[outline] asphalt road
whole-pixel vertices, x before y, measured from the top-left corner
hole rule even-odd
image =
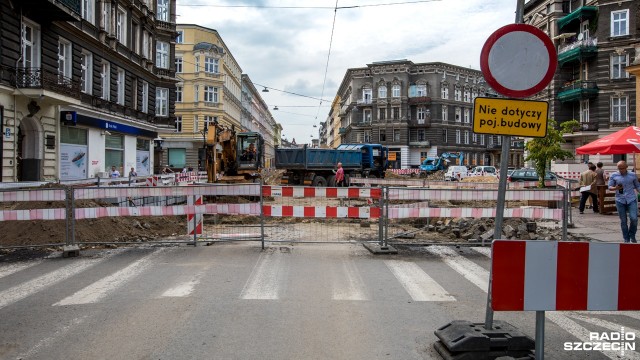
[[[196,247],[145,247],[84,251],[79,258],[65,259],[54,257],[0,264],[0,359],[439,359],[432,345],[437,340],[433,330],[453,320],[484,321],[489,262],[487,249],[444,247],[423,247],[393,255],[373,255],[358,244],[303,244],[272,246],[263,251],[256,243],[230,243]],[[640,336],[640,312],[610,313],[547,312],[545,354],[547,359],[618,359],[620,352],[564,351],[563,343],[587,340],[591,331],[603,332],[620,331],[621,325]],[[508,321],[533,338],[535,333],[535,314],[528,312],[496,313],[495,319]],[[624,358],[640,358],[640,353],[627,351]]]

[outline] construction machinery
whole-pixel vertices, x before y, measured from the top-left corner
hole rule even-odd
[[[214,122],[210,127],[205,128],[206,137],[205,150],[205,168],[207,172],[207,183],[226,183],[251,182],[260,177],[262,165],[264,142],[262,135],[256,132],[236,132],[234,126],[228,127]]]
[[[454,152],[443,152],[439,157],[435,158],[426,158],[423,162],[419,167],[420,171],[420,176],[425,177],[429,174],[441,170],[445,170],[452,159],[459,159],[459,165],[463,164],[464,157],[464,153]]]

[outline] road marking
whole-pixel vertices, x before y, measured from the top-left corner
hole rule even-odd
[[[26,359],[34,357],[42,348],[52,346],[55,342],[64,337],[72,328],[81,324],[86,320],[87,316],[86,315],[79,318],[73,318],[69,324],[63,326],[55,331],[52,335],[41,340],[35,345],[25,353],[20,355],[15,358],[17,359]]]
[[[33,261],[22,263],[17,263],[4,266],[0,267],[0,278],[7,276],[12,274],[26,269],[40,264],[42,263],[42,260],[36,260],[38,261]]]
[[[8,305],[25,298],[35,293],[65,280],[91,267],[96,265],[110,257],[110,254],[104,257],[97,259],[79,259],[73,260],[73,263],[24,283],[0,292],[0,309]]]
[[[489,258],[491,257],[491,248],[489,247],[472,247],[473,250]]]
[[[448,247],[442,246],[432,246],[425,249],[430,253],[439,257],[450,267],[471,282],[486,292],[488,290],[488,272],[483,268],[472,261],[463,257],[454,250]],[[486,272],[487,276],[482,276],[482,274]]]
[[[427,250],[431,253],[439,256],[459,274],[466,278],[476,277],[482,280],[478,281],[470,281],[486,293],[488,291],[489,271],[488,271],[469,260],[464,258],[454,250],[441,246],[432,246]],[[590,331],[578,324],[567,316],[557,312],[551,312],[549,311],[544,313],[546,317],[565,331],[577,338],[579,342],[589,342]],[[619,359],[619,352],[611,351],[599,351],[611,359]],[[453,266],[449,264],[454,264],[457,262],[447,261],[447,257],[450,261],[456,259],[458,263],[472,262],[475,266]],[[467,271],[475,271],[471,274],[468,274]]]
[[[73,305],[95,303],[102,299],[110,292],[118,288],[139,274],[149,266],[150,266],[153,260],[167,249],[158,249],[138,260],[126,267],[78,291],[72,295],[52,305],[55,306]]]
[[[384,262],[398,280],[409,294],[414,301],[455,301],[455,298],[447,293],[447,291],[434,280],[416,264],[412,262],[393,260],[385,260]]]
[[[280,284],[284,281],[286,273],[285,265],[283,259],[283,254],[279,252],[268,253],[261,254],[254,268],[241,293],[240,299],[251,300],[275,300],[279,299]]]
[[[640,312],[638,311],[587,311],[583,312],[582,311],[578,312],[575,312],[579,314],[592,315],[606,315],[627,316],[631,318],[640,320]]]
[[[334,269],[333,294],[333,300],[343,300],[364,301],[369,300],[363,280],[353,261],[347,260],[342,260],[342,268],[344,276],[338,276]]]
[[[177,285],[165,291],[160,297],[186,297],[190,295],[194,290],[195,286],[199,284],[202,277],[207,270],[211,266],[207,266],[201,271],[194,275],[186,282]]]

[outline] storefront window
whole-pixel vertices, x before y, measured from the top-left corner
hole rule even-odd
[[[60,148],[59,152],[60,180],[75,180],[87,178],[88,156],[87,137],[87,133],[86,129],[62,126],[60,130]]]
[[[182,149],[174,148],[172,149],[168,149],[168,154],[169,166],[173,168],[184,168],[186,165],[186,149]]]
[[[139,176],[149,175],[151,173],[150,166],[151,161],[150,156],[150,140],[146,139],[142,139],[138,138],[136,141],[136,170]]]
[[[111,167],[114,166],[120,171],[121,175],[124,170],[123,166],[124,144],[124,136],[115,134],[117,135],[105,135],[105,171],[110,171]]]

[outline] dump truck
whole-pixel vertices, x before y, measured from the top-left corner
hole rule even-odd
[[[229,183],[252,182],[259,178],[261,173],[264,143],[263,138],[258,132],[236,132],[233,126],[229,127],[213,123],[207,130],[205,150],[205,168],[207,172],[207,182],[212,183]]]
[[[295,185],[308,185],[316,187],[335,186],[335,174],[338,162],[342,163],[346,183],[350,177],[383,178],[388,165],[388,149],[380,144],[342,144],[335,149],[313,148],[305,146],[297,148],[277,148],[275,152],[275,165],[277,169],[285,170],[281,180],[282,184]]]

